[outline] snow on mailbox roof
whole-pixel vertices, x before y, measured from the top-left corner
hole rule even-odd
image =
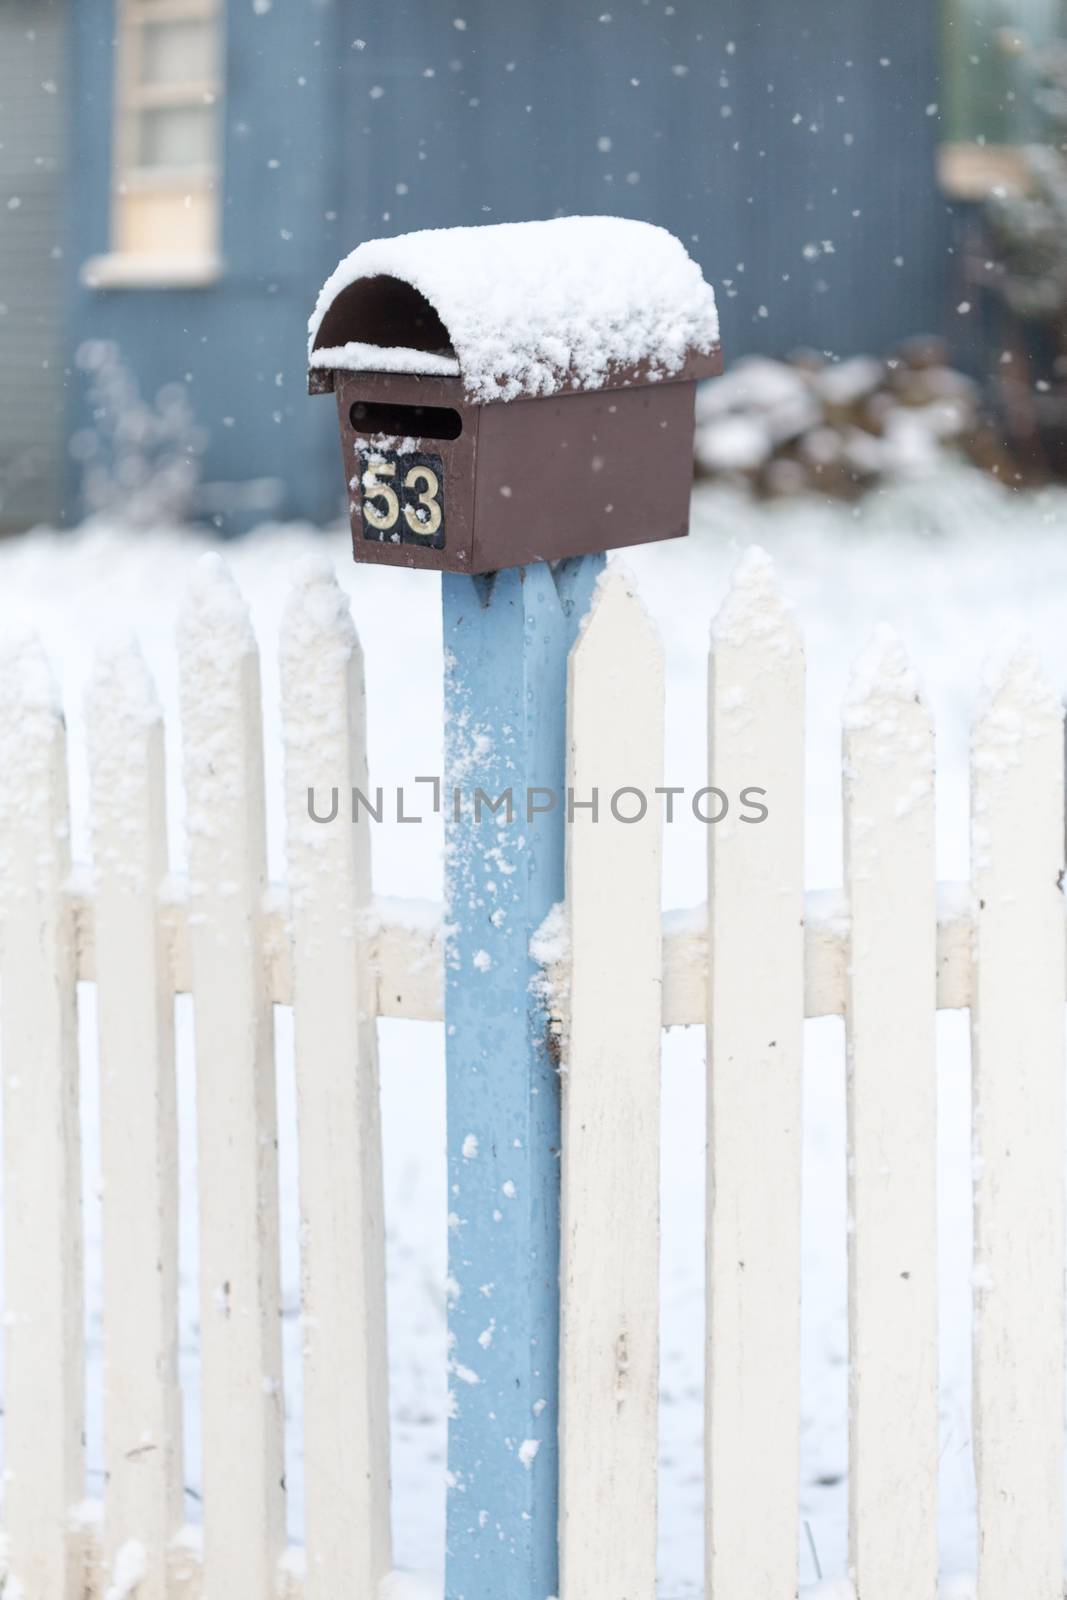
[[[646,380],[677,374],[690,356],[712,352],[719,339],[714,293],[680,242],[664,229],[642,222],[610,217],[569,217],[543,221],[424,231],[363,243],[342,261],[321,290],[309,327],[309,358],[312,368],[460,375],[471,400],[488,401],[602,387],[612,374],[641,369]]]

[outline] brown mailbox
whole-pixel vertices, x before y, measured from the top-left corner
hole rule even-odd
[[[335,391],[356,561],[475,573],[684,535],[688,530],[696,381],[722,371],[713,292],[676,238],[652,225],[612,218],[564,218],[543,222],[429,231],[363,244],[341,263],[320,294],[310,325],[309,387],[312,394]]]

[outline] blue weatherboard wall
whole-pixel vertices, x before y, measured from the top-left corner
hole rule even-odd
[[[306,325],[317,288],[337,260],[348,234],[327,212],[337,212],[343,154],[336,135],[334,111],[341,7],[304,0],[281,0],[260,12],[247,0],[227,3],[223,245],[226,270],[220,285],[196,290],[88,290],[76,278],[85,259],[108,250],[113,10],[110,0],[79,0],[71,6],[72,102],[71,353],[86,337],[116,340],[148,399],[165,383],[186,380],[191,406],[211,437],[203,473],[208,480],[280,479],[285,486],[277,515],[327,518],[342,504],[343,485],[331,401],[306,396]],[[83,378],[75,372],[70,379],[71,427],[86,422]]]
[[[346,115],[375,157],[349,167],[345,212],[356,233],[578,212],[618,212],[664,225],[682,238],[721,294],[726,356],[749,350],[785,351],[801,342],[842,353],[882,348],[894,338],[944,322],[947,212],[933,175],[940,119],[926,110],[939,101],[940,8],[924,0],[683,0],[665,1],[481,0],[434,6],[427,0],[372,0],[359,6],[358,32],[368,43],[349,57]]]
[[[229,0],[224,243],[227,271],[220,286],[193,292],[87,291],[74,282],[81,261],[106,249],[111,119],[111,0],[79,0],[72,7],[71,351],[86,336],[118,339],[146,394],[187,373],[193,409],[211,433],[208,479],[280,478],[286,487],[279,513],[326,518],[340,509],[343,489],[331,401],[304,394],[304,331],[317,288],[338,257],[361,239],[415,227],[511,220],[569,212],[615,212],[661,223],[682,237],[720,292],[727,360],[752,349],[784,353],[801,343],[841,354],[883,349],[907,333],[951,326],[947,209],[933,178],[939,126],[938,7],[925,0],[704,0],[589,0],[277,0],[257,12],[250,0]],[[79,377],[71,382],[72,425],[84,421]]]

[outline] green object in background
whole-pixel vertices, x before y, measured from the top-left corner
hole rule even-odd
[[[1038,133],[1038,121],[1031,94],[1033,51],[1067,33],[1067,7],[1062,0],[944,0],[944,136],[949,141],[1012,144],[1025,143]]]

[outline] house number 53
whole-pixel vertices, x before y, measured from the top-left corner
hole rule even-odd
[[[359,452],[363,533],[365,538],[381,541],[413,543],[439,549],[444,547],[444,473],[441,458],[418,452]]]

